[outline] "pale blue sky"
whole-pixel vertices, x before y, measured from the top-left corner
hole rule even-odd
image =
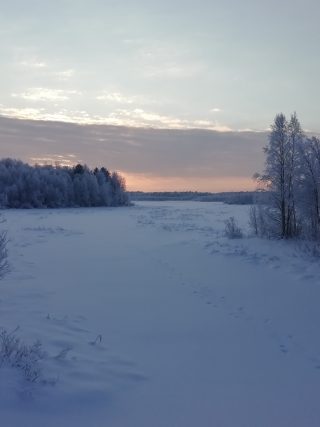
[[[316,0],[290,1],[227,0],[223,1],[163,1],[43,0],[0,0],[0,61],[2,73],[0,84],[0,113],[10,116],[49,119],[61,119],[66,121],[177,128],[210,128],[219,130],[266,129],[278,111],[289,113],[296,110],[305,128],[315,131],[320,131],[319,118],[320,33],[319,29],[320,7]]]
[[[313,0],[224,0],[219,1],[161,0],[118,1],[104,0],[0,0],[0,64],[2,72],[0,82],[0,156],[13,156],[28,161],[64,161],[67,165],[78,160],[92,165],[103,164],[124,174],[130,187],[136,189],[173,189],[225,190],[253,188],[252,174],[263,168],[263,146],[267,140],[267,133],[255,132],[267,130],[277,112],[289,114],[296,110],[305,130],[320,133],[319,109],[320,93],[319,77],[320,73],[320,2]],[[86,128],[73,125],[53,125],[51,120],[86,124]],[[20,119],[42,119],[41,123],[15,120]],[[156,128],[144,131],[130,127]],[[113,128],[96,124],[126,126]]]

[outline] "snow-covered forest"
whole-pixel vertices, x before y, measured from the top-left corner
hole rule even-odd
[[[32,166],[21,161],[7,158],[0,161],[0,207],[5,208],[50,208],[73,207],[108,206],[113,206],[128,205],[128,200],[124,178],[116,172],[111,173],[105,168],[90,170],[87,166],[79,164],[71,168],[67,167],[55,166],[48,165],[42,166],[37,165]]]

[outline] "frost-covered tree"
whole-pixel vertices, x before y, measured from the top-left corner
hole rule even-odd
[[[250,213],[250,224],[255,234],[266,236],[276,236],[284,238],[294,237],[300,234],[305,238],[320,241],[320,139],[316,137],[305,137],[295,113],[288,122],[283,114],[278,114],[271,128],[268,145],[265,149],[266,158],[264,175],[257,176],[265,191],[260,203],[256,203]]]
[[[288,171],[288,203],[287,218],[286,235],[289,237],[298,235],[300,231],[299,227],[300,225],[297,216],[297,192],[300,180],[301,162],[299,148],[303,140],[304,136],[301,126],[296,114],[295,112],[291,117],[288,126],[288,158],[286,160]]]
[[[128,203],[128,198],[126,192],[126,188],[125,179],[120,175],[116,172],[113,172],[110,179],[111,184],[113,205],[117,206],[118,205],[124,205]]]
[[[268,144],[264,150],[266,154],[265,169],[264,174],[258,178],[269,192],[269,205],[265,212],[271,233],[282,238],[288,238],[297,235],[299,231],[295,195],[299,179],[299,156],[298,145],[302,139],[303,133],[296,114],[292,115],[289,123],[284,114],[281,113],[276,116],[272,125]]]
[[[298,201],[304,227],[307,235],[313,239],[320,240],[320,139],[316,137],[311,138],[307,138],[300,142],[299,146],[300,162],[300,179],[298,191]]]

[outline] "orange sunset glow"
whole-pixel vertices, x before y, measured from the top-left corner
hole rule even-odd
[[[143,174],[132,174],[120,171],[121,175],[125,176],[127,188],[130,191],[158,192],[163,191],[189,191],[212,192],[237,191],[251,191],[256,189],[256,182],[252,179],[248,177],[234,177],[230,176],[222,177],[177,177],[173,176],[167,177]]]

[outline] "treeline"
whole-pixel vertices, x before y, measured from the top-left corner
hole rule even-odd
[[[117,172],[110,172],[104,167],[91,170],[85,165],[79,164],[71,168],[71,167],[29,165],[18,160],[8,159],[0,159],[0,208],[51,208],[74,207],[107,206],[119,206],[128,204],[128,196],[126,192],[125,181]]]
[[[268,144],[265,148],[266,159],[264,173],[255,177],[260,184],[263,197],[263,201],[258,200],[251,212],[250,222],[256,234],[263,236],[284,238],[303,237],[314,240],[320,241],[320,139],[314,136],[310,137],[305,135],[296,114],[292,114],[289,120],[281,113],[276,116],[271,128]]]
[[[252,204],[254,200],[256,193],[251,191],[245,192],[223,192],[217,193],[188,191],[184,192],[145,192],[137,191],[135,192],[130,192],[129,194],[131,199],[138,201],[190,201],[213,202],[221,202],[229,204]]]

